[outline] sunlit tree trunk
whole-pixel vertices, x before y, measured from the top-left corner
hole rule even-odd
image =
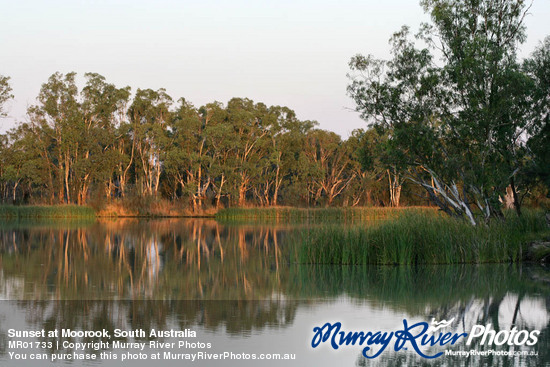
[[[399,207],[401,190],[402,186],[400,180],[400,175],[394,170],[393,174],[389,168],[387,171],[389,184],[390,202],[391,207]]]
[[[217,192],[216,199],[216,208],[219,209],[222,192],[223,186],[225,182],[225,176],[226,175],[222,174],[220,183],[219,188]]]

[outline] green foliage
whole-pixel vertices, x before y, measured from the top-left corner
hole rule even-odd
[[[533,53],[530,58],[525,61],[524,65],[524,69],[531,75],[535,82],[535,88],[533,92],[533,100],[538,101],[533,109],[533,119],[541,122],[533,126],[533,128],[530,132],[531,136],[527,144],[528,149],[532,152],[533,158],[530,165],[524,173],[529,184],[538,179],[545,184],[547,188],[550,188],[550,85],[550,35],[537,48]]]
[[[197,108],[183,98],[175,104],[164,89],[138,89],[132,98],[129,87],[119,88],[109,83],[100,74],[86,73],[84,87],[79,89],[75,73],[55,73],[42,86],[35,105],[28,109],[29,120],[0,137],[0,196],[3,203],[93,204],[98,209],[121,207],[120,202],[133,203],[135,197],[143,198],[140,202],[158,203],[168,200],[183,207],[179,209],[199,215],[224,207],[256,205],[265,207],[289,204],[301,206],[355,206],[386,202],[378,173],[371,174],[359,162],[360,136],[345,141],[332,132],[315,128],[316,121],[299,120],[293,110],[283,106],[269,106],[244,98],[233,98],[225,104],[216,101]]]
[[[4,106],[5,102],[14,97],[11,93],[12,89],[9,83],[9,77],[7,77],[0,75],[0,118],[5,117],[6,113],[4,109]]]
[[[548,230],[542,211],[528,211],[521,217],[509,213],[507,222],[495,221],[486,226],[473,227],[462,221],[457,221],[433,212],[419,211],[411,209],[401,211],[396,219],[373,225],[333,226],[313,227],[302,236],[300,251],[300,261],[304,263],[327,264],[399,264],[403,265],[424,264],[446,264],[500,262],[516,262],[521,261],[522,245],[535,234]]]
[[[392,59],[388,61],[378,60],[371,56],[357,55],[351,59],[351,81],[348,91],[356,103],[361,116],[389,138],[384,144],[387,160],[398,166],[410,167],[409,178],[424,187],[433,202],[450,215],[467,218],[473,224],[477,224],[470,206],[476,205],[486,219],[502,216],[499,199],[509,184],[514,194],[514,203],[519,215],[521,203],[517,195],[522,183],[516,178],[530,159],[523,138],[525,133],[533,133],[541,123],[541,119],[532,114],[543,97],[535,94],[536,79],[524,71],[516,58],[517,46],[525,40],[524,18],[527,11],[525,1],[508,0],[502,1],[487,0],[471,2],[456,0],[424,0],[422,5],[431,18],[431,23],[422,25],[416,38],[428,46],[420,49],[410,37],[409,27],[404,27],[391,38]],[[441,54],[442,64],[436,61],[435,50]]]
[[[102,76],[90,73],[86,74],[87,82],[82,91],[77,90],[76,73],[61,74],[55,73],[43,84],[38,97],[38,104],[29,108],[29,122],[22,124],[12,132],[14,145],[21,145],[35,162],[34,175],[39,176],[41,180],[27,180],[27,190],[32,190],[32,184],[38,185],[49,203],[66,203],[85,204],[92,184],[99,181],[105,182],[111,178],[120,157],[116,150],[116,126],[129,97],[129,88],[117,89],[113,84],[107,84]]]
[[[366,223],[372,221],[376,222],[380,220],[397,218],[404,209],[385,208],[381,207],[345,208],[316,208],[312,209],[285,207],[278,207],[276,208],[229,208],[220,210],[216,215],[216,219],[229,223],[236,222],[246,222],[255,223],[274,222],[287,224],[302,223],[307,222],[326,225],[332,222],[340,224],[347,223]],[[414,212],[423,213],[432,213],[436,210],[432,208],[416,208]]]
[[[87,218],[91,219],[95,218],[95,212],[92,208],[85,206],[67,205],[45,206],[20,206],[2,205],[0,208],[0,218],[9,219],[24,219],[63,218]]]
[[[316,128],[316,121],[299,120],[293,110],[283,106],[270,106],[244,98],[233,98],[226,103],[214,102],[197,108],[181,97],[177,102],[163,89],[137,89],[132,97],[129,87],[120,88],[107,82],[100,74],[86,73],[84,86],[80,89],[76,73],[55,73],[41,87],[36,104],[28,109],[28,120],[0,137],[0,202],[21,204],[93,204],[94,208],[112,213],[123,207],[125,213],[151,213],[150,206],[164,207],[178,213],[209,214],[220,208],[288,205],[304,207],[400,206],[402,193],[406,204],[425,204],[428,196],[450,214],[474,218],[471,207],[476,205],[487,218],[500,212],[498,199],[509,182],[520,201],[547,176],[547,129],[539,121],[547,118],[548,94],[546,69],[547,47],[543,46],[521,68],[510,53],[511,45],[502,45],[503,55],[499,60],[483,40],[487,35],[481,31],[479,41],[464,33],[464,42],[471,45],[471,62],[480,63],[478,73],[495,77],[498,93],[485,89],[462,96],[474,75],[462,78],[467,62],[459,57],[461,47],[450,49],[448,64],[441,68],[434,67],[431,50],[417,50],[404,29],[392,39],[394,60],[388,62],[357,56],[351,66],[357,71],[369,70],[378,81],[355,79],[350,88],[365,118],[378,120],[374,128],[356,131],[346,140],[332,132]],[[466,11],[453,2],[449,7],[434,13],[434,26],[446,28],[448,23],[437,23],[445,16],[466,16]],[[11,96],[7,77],[2,79],[3,101]],[[420,183],[427,191],[421,192],[405,181],[406,176]],[[489,53],[499,67],[481,62]],[[421,35],[426,41],[432,33],[427,26]],[[488,97],[492,102],[485,106],[477,102]],[[537,101],[537,108],[529,108],[531,101]],[[523,144],[523,135],[531,139]]]

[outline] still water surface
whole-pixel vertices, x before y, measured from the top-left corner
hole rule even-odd
[[[304,233],[304,225],[223,225],[209,219],[163,219],[102,221],[90,223],[69,222],[1,223],[0,228],[0,317],[0,364],[13,366],[32,365],[9,357],[7,330],[50,330],[68,328],[75,330],[191,329],[197,332],[196,341],[211,343],[214,352],[277,353],[295,354],[297,359],[289,361],[225,361],[222,365],[325,366],[400,366],[428,364],[434,366],[550,366],[550,271],[545,267],[501,264],[409,267],[314,266],[298,264],[296,242]],[[367,360],[361,356],[362,346],[345,346],[336,351],[325,345],[312,349],[313,327],[339,321],[347,331],[394,331],[403,328],[403,318],[410,323],[435,320],[454,319],[453,332],[469,332],[475,324],[491,324],[495,330],[541,330],[538,343],[533,347],[501,346],[498,350],[525,350],[539,355],[510,357],[444,356],[429,362],[411,351],[392,352],[391,347],[374,360]],[[121,365],[119,361],[103,360],[99,362],[59,362],[68,365]],[[465,346],[463,342],[453,346],[454,350],[491,349],[480,345]],[[182,361],[162,360],[159,365],[182,365]],[[165,342],[176,339],[146,337],[144,341],[157,340]],[[43,348],[36,351],[48,354],[55,353],[53,348]],[[152,365],[149,361],[133,361],[132,365]],[[210,361],[198,361],[196,365],[211,365]],[[150,354],[158,351],[147,346],[145,351]],[[123,350],[105,350],[121,354]],[[136,341],[131,337],[120,341]]]

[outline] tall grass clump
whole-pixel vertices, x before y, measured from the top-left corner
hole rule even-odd
[[[303,208],[281,207],[275,207],[271,208],[229,208],[220,210],[216,215],[216,219],[225,222],[259,222],[264,223],[268,222],[287,223],[301,223],[314,222],[319,223],[331,221],[348,222],[369,221],[395,218],[400,212],[409,210],[411,209],[405,208],[361,207],[341,208]],[[426,208],[415,208],[416,211],[429,212],[435,212],[434,208],[424,207]]]
[[[547,230],[544,218],[541,211],[528,211],[521,217],[509,214],[506,221],[495,221],[487,225],[472,226],[465,222],[453,219],[438,213],[430,213],[423,211],[408,210],[401,213],[397,218],[369,226],[356,226],[346,227],[338,226],[310,227],[300,238],[299,259],[301,263],[322,264],[445,264],[501,262],[515,262],[521,260],[522,244],[536,233]]]
[[[5,205],[0,207],[0,218],[9,219],[19,219],[42,218],[95,218],[95,212],[91,207],[71,205],[45,206],[13,206]]]

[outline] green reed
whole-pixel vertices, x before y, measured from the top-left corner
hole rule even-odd
[[[398,217],[373,224],[366,223],[352,226],[331,225],[312,227],[304,231],[300,237],[299,258],[300,263],[323,264],[444,264],[500,262],[516,262],[521,260],[522,246],[528,240],[536,238],[536,234],[548,230],[542,211],[527,210],[520,219],[512,213],[507,213],[506,221],[494,221],[487,225],[482,224],[474,227],[464,222],[450,218],[438,213],[412,209],[399,212]]]
[[[339,223],[353,221],[367,221],[394,218],[404,211],[411,210],[406,208],[401,209],[376,207],[326,208],[303,208],[281,207],[275,207],[273,208],[229,208],[220,210],[216,215],[216,219],[224,222],[239,223],[245,222],[252,223],[268,223],[272,222],[281,223],[296,223],[315,222],[319,223],[333,221],[338,221]],[[415,208],[416,211],[429,213],[435,212],[435,208],[424,207],[419,208]]]
[[[95,218],[95,211],[90,207],[85,206],[67,205],[37,206],[18,206],[2,205],[0,208],[0,218],[9,219],[38,218]]]

